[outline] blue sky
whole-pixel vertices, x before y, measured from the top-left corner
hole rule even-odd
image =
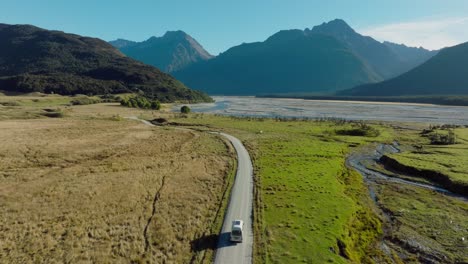
[[[236,45],[246,42],[262,41],[279,30],[296,28],[303,29],[337,18],[342,18],[360,33],[370,35],[379,40],[388,40],[413,46],[423,46],[432,50],[468,41],[468,0],[286,0],[164,0],[133,0],[94,1],[88,0],[75,1],[59,0],[0,0],[0,22],[11,24],[31,24],[48,29],[55,29],[82,35],[97,37],[107,40],[119,38],[141,41],[153,36],[163,35],[165,31],[181,29],[193,36],[211,53],[216,54]]]

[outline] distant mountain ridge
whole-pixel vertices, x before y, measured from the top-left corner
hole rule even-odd
[[[357,85],[382,81],[407,71],[432,57],[436,53],[424,49],[408,47],[392,43],[381,43],[369,37],[363,36],[354,31],[345,21],[337,19],[309,29],[301,30],[284,30],[275,34],[263,42],[243,44],[230,49],[211,60],[198,62],[174,73],[174,75],[189,85],[212,94],[237,95],[254,95],[262,93],[326,93],[351,88]],[[334,38],[334,43],[323,41],[327,38]]]
[[[184,32],[179,30],[180,31],[168,31],[161,37],[152,37],[145,41],[141,42],[137,42],[121,39],[108,42],[119,49],[128,56],[158,68],[165,72],[170,73],[184,68],[194,63],[211,59],[213,56],[206,51],[198,42],[189,35]]]
[[[389,80],[378,83],[359,86],[352,89],[343,91],[338,94],[342,95],[363,96],[399,96],[422,95],[468,95],[468,42],[452,47],[443,49],[436,55],[424,63],[408,72]]]
[[[118,40],[110,41],[109,42],[110,44],[119,49],[128,47],[136,45],[138,42],[122,39],[116,39]]]
[[[440,50],[434,50],[430,51],[421,47],[418,48],[414,47],[409,47],[403,44],[398,44],[386,41],[384,41],[383,44],[390,48],[399,58],[402,61],[407,61],[413,64],[410,69],[420,65],[429,59],[437,54]]]
[[[335,20],[313,27],[311,30],[307,29],[304,31],[308,34],[325,34],[333,36],[344,43],[369,65],[382,79],[386,79],[397,76],[419,65],[437,53],[421,48],[413,48],[389,42],[382,43],[368,36],[361,35],[354,30],[344,21],[340,19]]]
[[[163,102],[180,101],[210,101],[211,99],[205,94],[191,90],[177,80],[153,67],[127,57],[118,50],[103,40],[65,33],[60,31],[51,31],[28,25],[14,25],[0,24],[0,90],[20,92],[39,92],[65,94],[98,94],[132,92],[138,92]]]
[[[259,93],[284,92],[286,88],[288,92],[316,91],[325,92],[340,90],[360,84],[382,80],[350,50],[341,42],[330,36],[319,34],[306,34],[301,30],[285,30],[275,34],[265,41],[240,45],[232,48],[210,60],[194,64],[180,71],[174,73],[175,76],[196,89],[202,90],[210,94],[235,95],[255,95]]]

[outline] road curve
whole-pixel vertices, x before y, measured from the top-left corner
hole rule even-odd
[[[222,229],[220,234],[214,262],[216,264],[232,264],[252,263],[253,241],[252,216],[253,196],[253,169],[251,160],[248,152],[239,139],[224,133],[218,133],[230,141],[234,147],[237,153],[237,157],[238,165],[234,184],[231,191],[231,195],[228,207],[226,212]],[[236,219],[240,219],[244,221],[244,241],[241,243],[233,243],[229,241],[232,221]]]
[[[218,134],[228,139],[236,150],[237,156],[237,170],[234,183],[232,187],[230,199],[225,215],[224,221],[219,238],[214,261],[215,264],[252,264],[253,240],[252,216],[253,208],[253,166],[248,152],[240,140],[228,134],[216,132],[211,133]],[[243,230],[244,240],[242,243],[234,243],[230,242],[230,234],[232,221],[236,219],[240,219],[244,221],[244,232]],[[147,125],[156,126],[150,122],[136,117],[128,117],[128,119],[137,120],[142,122]]]

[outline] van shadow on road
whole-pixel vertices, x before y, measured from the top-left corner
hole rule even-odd
[[[225,232],[220,235],[216,234],[212,234],[200,237],[191,241],[191,247],[192,251],[197,252],[202,251],[208,249],[216,250],[217,249],[225,247],[235,246],[237,244],[230,241],[230,232]]]

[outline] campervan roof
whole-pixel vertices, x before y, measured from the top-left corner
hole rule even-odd
[[[233,226],[240,227],[242,227],[242,220],[234,220],[233,222]]]

